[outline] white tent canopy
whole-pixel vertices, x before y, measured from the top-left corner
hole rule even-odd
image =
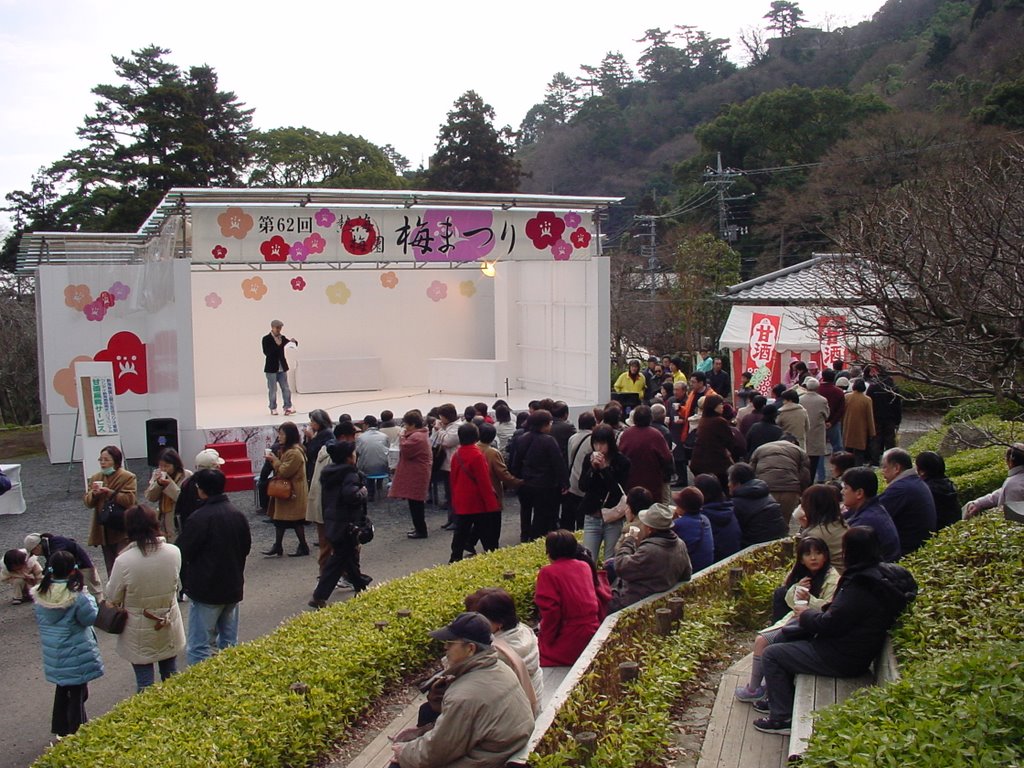
[[[828,307],[764,305],[733,305],[720,340],[721,347],[731,349],[743,349],[750,345],[752,319],[755,314],[781,316],[781,325],[776,347],[778,352],[816,352],[820,349],[819,317],[843,317],[848,319],[867,316],[875,311],[875,307]],[[849,347],[870,346],[875,337],[847,338]]]

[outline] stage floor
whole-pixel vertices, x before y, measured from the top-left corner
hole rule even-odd
[[[507,401],[514,412],[527,409],[528,402],[551,396],[544,393],[525,390],[512,390],[508,396],[489,394],[455,394],[447,392],[434,392],[413,388],[390,388],[376,391],[293,394],[293,403],[296,413],[290,418],[300,425],[306,422],[310,411],[319,408],[325,410],[335,422],[342,413],[348,413],[357,422],[371,414],[379,418],[382,410],[391,410],[398,421],[409,410],[418,409],[425,414],[432,408],[448,402],[454,403],[460,415],[466,406],[483,401],[490,407],[498,397]],[[276,425],[286,420],[279,402],[279,416],[270,416],[265,394],[209,397],[201,397],[196,399],[196,425],[199,430],[258,427]],[[594,403],[576,401],[561,397],[569,405],[573,421],[582,410],[593,407]]]

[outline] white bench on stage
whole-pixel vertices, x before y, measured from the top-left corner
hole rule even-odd
[[[380,390],[382,385],[381,359],[377,357],[360,357],[356,358],[325,358],[299,359],[294,364],[294,390],[300,394],[351,391],[365,391]]]
[[[0,515],[15,514],[22,514],[27,510],[23,495],[20,477],[21,464],[0,464],[0,468],[11,482],[12,488],[0,497]]]
[[[428,388],[430,392],[441,392],[472,395],[492,394],[496,397],[504,396],[507,391],[507,378],[509,374],[509,366],[507,360],[452,358],[428,358]]]

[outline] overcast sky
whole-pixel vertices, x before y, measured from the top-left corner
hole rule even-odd
[[[734,41],[731,59],[742,60],[739,30],[762,25],[771,0],[644,0],[622,3],[521,0],[516,3],[476,2],[315,2],[308,0],[272,3],[181,0],[165,3],[114,0],[0,0],[0,82],[4,83],[0,116],[0,197],[15,189],[29,189],[32,173],[78,145],[75,132],[95,104],[90,89],[100,83],[116,83],[111,57],[153,44],[171,49],[170,61],[182,67],[207,63],[218,72],[221,89],[234,91],[254,112],[256,128],[295,126],[360,135],[379,145],[390,143],[417,167],[432,155],[438,131],[454,101],[466,90],[475,89],[497,112],[497,124],[517,127],[530,107],[543,99],[546,84],[557,70],[575,77],[581,64],[598,64],[606,52],[620,50],[634,66],[642,46],[635,42],[648,28],[688,24]],[[826,0],[800,0],[808,25],[833,28],[862,22],[880,8],[883,0],[847,0],[842,5]]]

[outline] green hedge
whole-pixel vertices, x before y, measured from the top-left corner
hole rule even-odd
[[[997,416],[987,414],[976,417],[970,424],[958,423],[947,423],[925,434],[907,449],[914,456],[923,451],[935,451],[945,455],[956,450],[945,458],[947,475],[956,485],[960,502],[964,503],[998,488],[1006,478],[1005,447],[1001,445],[962,449],[962,444],[955,437],[958,430],[983,431],[991,434],[993,438],[1007,443],[1019,439],[1022,431],[1021,425],[1001,420]]]
[[[541,541],[475,557],[452,566],[441,566],[384,584],[348,601],[293,618],[269,635],[221,653],[207,661],[122,702],[46,752],[33,764],[41,768],[80,766],[167,768],[226,766],[245,768],[313,765],[345,731],[388,688],[439,656],[439,647],[425,633],[450,621],[462,608],[465,595],[484,585],[500,585],[512,594],[522,615],[532,615],[536,571],[548,561]],[[309,691],[303,694],[290,691],[292,683],[305,683]],[[412,609],[410,617],[396,617],[401,609]],[[515,571],[515,579],[503,580],[505,571]],[[382,631],[374,626],[377,621],[389,622]]]
[[[1024,663],[1024,593],[1019,589],[1024,573],[1024,525],[1007,522],[998,514],[986,514],[947,528],[903,563],[915,574],[921,592],[892,636],[903,676],[900,683],[860,691],[842,704],[825,710],[816,717],[814,734],[801,764],[806,768],[913,766],[920,768],[957,768],[961,766],[1011,766],[1024,761]]]
[[[952,424],[971,421],[986,415],[993,416],[1001,420],[1011,420],[1024,415],[1024,408],[1019,404],[1011,400],[996,401],[995,398],[988,397],[965,400],[950,409],[943,418],[943,423]]]
[[[580,757],[573,734],[589,731],[599,735],[591,765],[607,768],[627,768],[662,764],[673,730],[671,711],[683,694],[683,686],[700,675],[704,663],[720,656],[727,637],[738,625],[747,628],[760,627],[769,623],[767,608],[771,603],[771,593],[785,574],[781,543],[758,551],[733,563],[747,572],[738,598],[729,594],[728,569],[723,569],[682,587],[673,594],[686,599],[684,622],[672,633],[663,637],[656,631],[655,609],[665,606],[663,599],[623,615],[531,756],[530,764],[539,768],[551,768],[579,764]],[[618,663],[637,660],[641,670],[637,680],[623,687],[618,683]]]

